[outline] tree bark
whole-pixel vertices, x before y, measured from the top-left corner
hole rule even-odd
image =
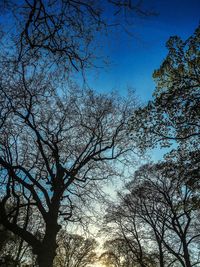
[[[60,198],[62,194],[61,192],[54,192],[54,194],[52,198],[52,201],[51,206],[47,215],[46,224],[46,229],[44,239],[43,238],[41,249],[37,251],[37,259],[39,267],[51,267],[53,266],[53,262],[56,255],[56,251],[57,247],[56,238],[58,233],[61,228],[57,221],[58,221],[58,215],[60,203]]]
[[[192,265],[190,259],[190,254],[189,254],[187,242],[185,238],[184,237],[182,241],[183,245],[183,250],[185,263],[186,267],[192,267]]]
[[[40,254],[39,253],[37,258],[38,266],[40,267],[53,267],[53,263],[55,256],[56,255],[54,251],[53,252],[51,248],[50,250],[51,245],[49,243],[49,249],[48,247],[43,250],[42,250]]]
[[[51,267],[53,266],[53,262],[56,255],[56,251],[57,247],[56,238],[58,233],[60,229],[60,227],[57,223],[57,220],[54,224],[50,221],[46,227],[46,231],[45,236],[43,240],[41,248],[37,251],[37,260],[39,267]]]
[[[159,250],[159,259],[160,267],[164,267],[164,257],[163,253],[162,244],[161,242],[158,242]]]

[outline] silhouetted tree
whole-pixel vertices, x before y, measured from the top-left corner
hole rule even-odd
[[[121,170],[117,162],[127,162],[132,159],[128,155],[132,148],[126,134],[127,123],[130,118],[134,105],[131,99],[125,100],[117,96],[97,95],[91,90],[82,91],[73,84],[67,84],[62,79],[63,75],[69,75],[72,69],[83,70],[91,64],[92,53],[94,46],[90,47],[92,40],[98,35],[99,31],[112,21],[107,17],[105,4],[96,1],[32,0],[15,1],[11,0],[5,0],[0,3],[1,11],[0,46],[0,136],[0,173],[1,177],[0,202],[0,224],[26,242],[37,256],[39,266],[52,266],[57,247],[56,236],[60,229],[62,220],[71,220],[75,206],[76,200],[87,194],[87,188],[95,187],[97,181],[118,175]],[[147,15],[139,3],[135,4],[131,1],[105,1],[115,17],[122,15],[122,11],[136,13],[142,15]],[[36,228],[32,227],[34,222],[39,223],[40,231]]]
[[[16,235],[15,235],[8,231],[4,230],[5,233],[6,231],[7,238],[5,239],[3,244],[0,250],[0,266],[6,266],[4,267],[11,266],[9,267],[28,266],[32,266],[32,263],[34,263],[34,256],[32,253],[31,247],[23,240]],[[2,230],[0,233],[2,236]]]
[[[130,251],[126,243],[123,239],[117,238],[115,239],[106,241],[104,244],[104,246],[105,252],[102,253],[99,260],[107,266],[120,267],[129,267],[133,266],[133,262],[131,261],[130,263]]]
[[[85,238],[82,236],[74,234],[69,234],[64,230],[63,230],[58,234],[57,241],[58,239],[58,244],[57,255],[54,262],[54,266],[57,267],[85,267],[89,265],[94,263],[97,259],[97,256],[95,250],[97,246],[97,242],[94,239],[90,238]]]
[[[133,129],[138,129],[138,132],[133,132],[132,136],[134,140],[139,139],[141,149],[153,148],[159,144],[162,147],[172,147],[171,151],[165,155],[166,162],[156,165],[156,167],[163,185],[166,183],[166,190],[168,190],[167,183],[170,183],[175,195],[180,191],[179,195],[182,199],[180,201],[184,211],[178,205],[180,214],[173,205],[172,196],[170,190],[164,193],[171,203],[166,211],[173,209],[176,211],[171,211],[174,225],[169,226],[179,236],[180,252],[175,251],[171,252],[179,261],[184,266],[191,266],[191,259],[194,259],[194,255],[186,256],[192,252],[187,252],[188,248],[188,237],[186,237],[191,231],[194,235],[194,240],[199,234],[199,230],[195,230],[198,219],[198,215],[192,219],[193,213],[190,209],[191,205],[197,212],[199,204],[200,151],[199,142],[200,133],[199,128],[200,115],[199,111],[200,99],[199,91],[200,85],[200,70],[199,66],[200,58],[200,27],[198,27],[193,35],[184,42],[178,36],[171,37],[167,43],[168,55],[161,65],[159,69],[154,72],[153,76],[157,84],[153,100],[149,102],[147,106],[140,108],[135,112],[129,125]],[[167,232],[168,212],[166,214],[160,222],[164,223],[162,228],[164,237]],[[151,215],[152,211],[148,213],[151,220],[151,225],[159,226],[158,219],[153,221]],[[168,250],[173,250],[173,244],[167,244],[166,240],[162,240]],[[149,204],[152,201],[157,202],[152,191],[152,197],[146,200]],[[141,170],[139,175],[144,176],[144,170]],[[194,246],[191,250],[198,252]],[[159,217],[159,212],[155,210],[156,213]],[[150,207],[158,207],[155,204]],[[172,234],[171,239],[176,238]],[[176,227],[180,228],[177,231]],[[197,260],[197,254],[195,260]]]
[[[32,247],[34,252],[38,257],[39,266],[52,266],[57,247],[56,237],[61,227],[58,218],[68,220],[72,217],[74,206],[74,200],[84,194],[89,186],[97,181],[118,175],[116,163],[120,161],[128,162],[128,155],[132,149],[126,136],[126,129],[133,107],[133,102],[130,97],[126,100],[113,95],[97,95],[91,90],[83,91],[73,87],[60,97],[49,81],[41,76],[30,77],[30,73],[24,71],[22,75],[10,76],[10,80],[1,80],[1,99],[8,103],[10,112],[1,127],[0,169],[2,178],[1,183],[0,220],[4,227],[20,237]],[[35,215],[43,227],[43,235],[39,240],[30,225],[34,220],[29,221],[30,214]],[[8,212],[8,206],[12,202],[12,210]]]
[[[145,240],[147,242],[148,238],[145,234],[138,220],[136,213],[133,212],[129,214],[130,212],[124,204],[124,202],[121,202],[121,205],[111,205],[108,210],[106,217],[106,224],[110,225],[107,230],[110,234],[112,238],[116,237],[116,239],[113,239],[113,243],[109,242],[115,247],[116,246],[115,241],[120,241],[121,244],[123,244],[125,250],[124,253],[124,261],[128,261],[130,266],[135,266],[146,267],[150,265],[147,262],[147,252],[145,248]],[[126,254],[128,258],[126,260]],[[119,256],[120,258],[120,253]]]
[[[149,250],[158,254],[159,266],[167,266],[179,264],[185,267],[190,267],[199,264],[199,252],[198,244],[200,236],[199,231],[196,230],[199,214],[199,192],[194,192],[187,183],[191,178],[185,177],[183,171],[185,167],[169,161],[156,164],[142,166],[135,174],[135,178],[132,182],[128,184],[126,188],[130,193],[124,195],[120,204],[122,212],[117,214],[121,217],[121,224],[126,229],[134,229],[133,221],[137,218],[137,227],[141,226],[144,232],[143,235],[149,238],[149,242],[145,242],[145,238],[139,242],[147,247]],[[126,236],[136,237],[133,230],[126,233]]]

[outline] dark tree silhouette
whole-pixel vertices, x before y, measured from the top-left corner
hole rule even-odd
[[[39,266],[52,266],[57,247],[56,240],[62,220],[71,220],[75,206],[75,200],[87,194],[87,186],[96,185],[96,181],[102,180],[118,175],[118,168],[114,164],[119,160],[127,163],[131,158],[126,157],[132,149],[126,134],[127,123],[133,110],[134,104],[131,99],[126,100],[114,95],[97,95],[91,90],[82,91],[69,81],[62,80],[63,75],[70,77],[71,70],[83,70],[91,64],[92,52],[94,48],[93,40],[97,37],[102,28],[106,28],[117,17],[121,19],[128,12],[139,15],[148,15],[138,2],[126,1],[111,1],[99,2],[95,1],[33,0],[26,0],[18,1],[6,0],[0,2],[1,12],[1,26],[0,31],[1,45],[0,53],[1,57],[0,64],[0,167],[1,182],[0,201],[0,224],[10,231],[17,235],[29,245],[37,256]],[[107,5],[111,6],[113,16],[111,20],[105,14]],[[33,222],[37,222],[43,231],[36,231],[37,227],[32,227]]]
[[[107,30],[113,22],[122,24],[128,19],[136,15],[150,15],[143,8],[140,2],[128,1],[109,1],[41,0],[5,0],[0,2],[1,23],[0,28],[0,121],[0,173],[1,177],[0,202],[0,225],[12,232],[29,245],[37,256],[38,266],[51,267],[56,254],[56,238],[63,220],[72,220],[76,200],[88,194],[91,184],[94,188],[97,181],[118,175],[117,161],[129,162],[130,158],[126,157],[132,149],[126,134],[127,122],[130,118],[134,105],[131,99],[126,100],[114,95],[97,95],[91,90],[82,91],[68,80],[68,85],[62,78],[70,75],[72,70],[83,70],[92,64],[95,60],[93,51],[96,44],[93,40],[97,40],[102,30]],[[35,222],[37,227],[32,227]],[[106,14],[109,8],[109,16]]]
[[[95,239],[89,238],[85,238],[82,236],[75,234],[68,234],[65,230],[61,230],[57,238],[58,242],[58,244],[57,255],[55,259],[55,263],[54,263],[56,267],[83,267],[90,266],[97,260],[97,256],[95,250],[97,246],[97,241],[96,243]]]
[[[191,179],[185,171],[186,167],[174,162],[167,161],[156,164],[149,164],[141,167],[135,174],[134,180],[125,187],[129,192],[121,196],[121,203],[108,215],[111,219],[113,226],[117,228],[122,237],[134,254],[139,256],[143,254],[143,258],[138,257],[136,262],[140,263],[140,266],[149,266],[147,260],[145,263],[145,252],[147,251],[152,255],[159,266],[164,267],[178,264],[185,267],[191,267],[199,264],[199,249],[198,244],[200,236],[198,227],[199,209],[199,192],[193,190],[188,183]],[[132,245],[129,240],[133,240]]]
[[[133,99],[124,100],[115,95],[96,95],[92,90],[84,91],[73,87],[60,97],[52,87],[51,82],[41,76],[32,77],[24,71],[18,78],[10,76],[9,83],[7,79],[1,82],[1,101],[5,101],[9,110],[0,130],[1,134],[0,162],[1,182],[0,222],[4,227],[20,237],[32,247],[34,252],[38,257],[39,266],[52,266],[57,247],[56,237],[61,227],[59,221],[63,218],[67,220],[71,219],[74,207],[74,198],[80,198],[85,191],[85,186],[100,180],[106,179],[117,175],[117,165],[113,165],[119,161],[125,161],[131,159],[126,157],[131,151],[126,134],[127,123],[130,118],[133,107]],[[44,229],[42,238],[38,238],[31,227],[29,219],[34,213]]]
[[[106,250],[101,254],[100,259],[101,262],[107,266],[120,267],[124,266],[125,267],[131,267],[133,266],[133,262],[132,261],[130,262],[131,257],[129,248],[124,240],[119,238],[114,238],[116,239],[106,241],[104,244],[104,248]]]
[[[146,244],[149,240],[138,219],[136,212],[130,211],[128,205],[125,201],[121,201],[120,204],[115,205],[113,204],[108,208],[105,223],[106,223],[105,230],[110,239],[105,243],[105,247],[107,250],[104,254],[104,259],[106,255],[109,259],[109,253],[113,253],[118,261],[121,261],[120,266],[133,266],[146,267],[153,262],[152,259],[153,259],[146,249]],[[110,257],[110,263],[114,262],[114,258]],[[122,195],[119,197],[122,198]]]

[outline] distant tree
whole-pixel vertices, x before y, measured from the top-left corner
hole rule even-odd
[[[106,266],[123,267],[151,267],[156,266],[155,263],[154,256],[147,253],[143,247],[140,248],[136,247],[136,242],[129,232],[129,235],[124,235],[124,234],[120,237],[115,237],[117,238],[107,240],[104,244],[104,249],[105,251],[101,254],[100,259]]]
[[[13,234],[5,230],[4,231],[6,232],[7,236],[6,241],[5,239],[2,248],[1,246],[0,253],[0,266],[10,267],[27,266],[32,266],[32,265],[35,261],[34,256],[32,253],[31,247],[23,240],[16,235]],[[0,234],[2,234],[1,230]]]
[[[129,256],[130,264],[143,267],[150,266],[157,266],[164,267],[171,266],[175,267],[180,266],[186,267],[197,266],[199,263],[200,249],[199,245],[200,237],[199,219],[200,213],[199,205],[200,201],[199,184],[199,179],[194,179],[194,173],[195,165],[191,166],[191,162],[183,160],[178,161],[177,156],[178,152],[176,150],[176,157],[169,158],[165,161],[157,163],[144,165],[135,172],[134,179],[125,186],[125,193],[118,194],[118,203],[109,205],[107,210],[105,231],[110,241],[108,241],[109,247],[103,255],[103,260],[110,263],[110,267],[116,261],[119,266],[123,266],[126,258],[125,256]],[[117,239],[120,240],[119,251],[118,253]]]
[[[0,234],[1,232],[0,237],[0,251],[4,245],[4,244],[9,237],[9,234],[3,226],[1,224],[0,229]]]
[[[6,244],[12,240],[11,234],[1,225],[0,226],[0,266],[5,266],[12,261],[13,263],[13,259],[9,256],[11,255],[7,255],[7,253],[5,251]]]
[[[150,229],[154,236],[150,245],[157,244],[159,259],[159,265],[163,267],[168,263],[170,265],[174,263],[176,267],[177,261],[178,261],[180,265],[189,267],[199,264],[199,249],[198,244],[200,236],[200,232],[196,230],[197,223],[199,215],[199,192],[194,192],[190,187],[188,183],[190,179],[189,177],[184,177],[183,169],[185,168],[168,161],[166,162],[150,165],[142,166],[141,169],[136,172],[135,180],[128,185],[127,188],[131,192],[124,197],[124,206],[128,207],[129,215],[131,217],[137,216],[140,220],[144,228]],[[172,255],[171,259],[167,256]]]
[[[95,250],[97,246],[97,242],[93,239],[89,238],[85,238],[79,235],[72,234],[68,234],[65,230],[62,230],[58,235],[57,240],[58,246],[57,251],[57,255],[54,262],[54,266],[57,267],[83,267],[90,266],[90,264],[92,264],[97,260],[97,256]]]
[[[0,261],[6,266],[8,265],[12,267],[23,266],[34,266],[36,259],[35,255],[33,255],[31,246],[24,240],[19,236],[8,230],[1,224],[0,237],[1,244],[0,249]],[[27,211],[25,203],[23,204],[23,199],[21,199],[21,207],[20,214],[18,219],[20,226],[26,230],[29,223],[29,229],[37,238],[41,238],[41,234],[38,230],[42,231],[43,226],[35,213],[32,208],[31,212],[27,215]],[[10,215],[16,212],[16,204],[8,201],[6,208],[6,213]],[[14,200],[11,197],[10,200]]]
[[[101,262],[107,266],[116,267],[129,267],[133,266],[133,262],[131,261],[130,263],[130,251],[124,239],[117,238],[115,239],[106,241],[104,244],[104,248],[106,250],[101,254],[100,259]]]
[[[109,256],[108,254],[112,252],[120,262],[120,258],[122,262],[120,266],[134,266],[145,267],[150,266],[150,257],[146,249],[146,242],[148,242],[148,237],[139,222],[136,213],[130,212],[122,201],[119,205],[114,206],[114,205],[110,206],[107,212],[106,218],[106,222],[108,230],[107,229],[110,240],[107,242],[105,242],[105,248],[110,249],[104,254]]]

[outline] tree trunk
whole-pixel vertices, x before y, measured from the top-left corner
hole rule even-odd
[[[56,255],[57,244],[56,241],[57,234],[60,229],[60,227],[56,222],[55,224],[49,223],[46,228],[46,233],[44,239],[42,243],[41,249],[37,252],[37,258],[38,266],[41,267],[51,267],[53,266],[53,262]]]
[[[49,211],[46,217],[46,229],[44,239],[43,239],[41,248],[38,252],[37,255],[37,259],[39,267],[53,267],[53,262],[56,255],[56,251],[57,247],[56,238],[58,233],[61,228],[61,227],[58,223],[58,217],[60,204],[60,200],[62,196],[64,188],[63,185],[63,180],[64,172],[62,167],[58,172],[54,187],[54,193],[51,200],[51,206],[49,207]]]
[[[159,250],[159,259],[160,267],[164,267],[164,257],[163,253],[162,244],[161,242],[158,242]]]
[[[46,250],[42,250],[40,254],[39,254],[37,258],[38,266],[41,267],[53,267],[53,262],[55,257],[55,253],[52,251],[48,249],[44,249]]]
[[[187,243],[185,238],[184,237],[182,241],[183,243],[183,250],[185,263],[186,267],[192,267],[191,261],[190,260],[190,256]]]
[[[61,227],[57,222],[58,218],[59,202],[60,204],[59,198],[55,199],[53,197],[53,202],[48,214],[46,222],[46,229],[44,238],[42,242],[41,248],[37,251],[37,258],[38,266],[41,267],[51,267],[53,266],[53,262],[56,255],[56,251],[57,247],[56,238],[59,231]]]

